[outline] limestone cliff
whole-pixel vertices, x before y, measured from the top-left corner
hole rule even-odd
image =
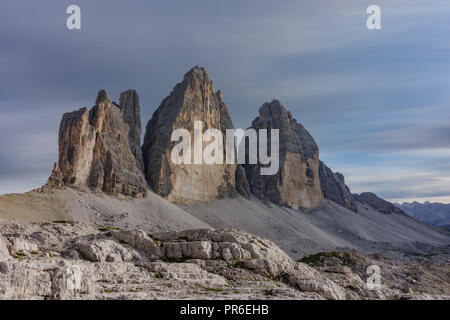
[[[319,170],[319,174],[321,187],[324,197],[341,205],[355,212],[358,211],[355,199],[351,193],[349,188],[345,184],[345,180],[342,174],[337,172],[335,173],[320,160]]]
[[[229,193],[235,192],[235,178],[236,164],[194,164],[193,158],[190,164],[173,164],[171,157],[171,149],[178,143],[171,140],[172,132],[177,129],[186,129],[193,137],[194,129],[194,121],[203,121],[203,133],[208,129],[219,129],[223,134],[223,143],[225,147],[225,130],[234,128],[229,112],[222,98],[220,91],[214,92],[213,84],[204,68],[196,66],[184,76],[183,82],[177,84],[168,97],[164,99],[148,123],[142,148],[144,156],[144,160],[146,177],[153,191],[173,202],[210,201],[220,198]],[[194,141],[192,141],[192,149],[194,149]]]
[[[87,187],[96,191],[102,191],[110,195],[140,197],[146,194],[146,182],[142,171],[143,165],[142,158],[139,157],[139,141],[140,129],[139,106],[136,93],[128,91],[122,94],[120,107],[111,102],[105,90],[101,90],[98,94],[95,106],[89,112],[86,107],[63,115],[59,131],[59,159],[49,179],[48,186],[67,186],[82,189]]]
[[[279,162],[280,166],[278,172],[274,175],[260,175],[261,164],[246,164],[245,166],[248,179],[252,193],[261,199],[266,199],[278,205],[290,207],[296,209],[315,208],[323,202],[323,196],[321,190],[318,170],[319,168],[319,149],[313,138],[305,128],[295,120],[292,116],[279,101],[273,100],[272,102],[264,104],[259,110],[259,115],[252,123],[251,129],[279,129]],[[268,140],[270,145],[270,137]]]

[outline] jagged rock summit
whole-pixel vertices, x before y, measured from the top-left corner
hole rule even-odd
[[[79,189],[88,188],[95,191],[101,191],[111,195],[122,196],[143,197],[146,193],[147,187],[143,171],[142,155],[139,147],[141,127],[139,112],[139,104],[136,92],[132,90],[125,91],[121,94],[120,105],[111,102],[106,91],[102,89],[98,94],[95,105],[89,112],[86,107],[73,112],[63,114],[59,131],[59,159],[49,179],[47,186],[67,186]]]
[[[172,161],[171,156],[172,149],[177,142],[171,141],[172,132],[177,129],[186,129],[192,136],[194,131],[194,121],[203,121],[203,133],[208,129],[219,129],[223,134],[223,145],[225,145],[225,130],[234,128],[229,112],[224,102],[220,91],[215,92],[213,85],[206,70],[202,67],[196,66],[185,75],[183,81],[177,84],[169,96],[164,99],[159,107],[154,113],[147,125],[144,142],[142,147],[144,158],[146,177],[153,191],[173,202],[184,203],[194,201],[209,201],[218,199],[231,192],[235,192],[235,180],[236,164],[214,164],[210,165],[200,164],[184,164],[175,165]],[[191,141],[193,151],[194,141]]]
[[[250,129],[279,130],[279,169],[274,175],[262,175],[259,153],[255,163],[249,163],[249,145],[246,146],[246,164],[236,164],[236,155],[233,163],[226,163],[227,129],[234,129],[230,114],[220,91],[215,91],[206,68],[196,66],[186,73],[183,79],[161,103],[146,126],[144,144],[140,146],[142,130],[141,126],[139,98],[135,90],[128,90],[121,93],[119,103],[112,102],[105,90],[99,90],[93,109],[83,108],[63,115],[59,131],[59,158],[47,183],[43,188],[68,186],[77,189],[88,189],[116,196],[142,197],[146,194],[148,184],[154,192],[172,202],[181,203],[212,201],[239,193],[249,200],[252,195],[267,202],[296,209],[311,209],[319,206],[327,199],[355,212],[359,211],[357,202],[366,204],[383,213],[404,213],[400,209],[371,193],[354,195],[346,185],[342,174],[333,172],[319,158],[319,148],[311,135],[277,99],[262,105],[259,110],[259,115],[252,123]],[[202,135],[209,129],[218,129],[222,134],[223,157],[224,163],[218,164],[195,163],[195,124],[199,120],[202,124]],[[191,136],[192,155],[191,164],[174,164],[171,158],[173,147],[180,141],[172,141],[172,133],[177,129],[186,130]],[[203,140],[201,150],[202,156],[210,143]],[[257,132],[255,144],[259,145],[260,136]],[[267,143],[270,154],[271,140],[270,134]]]
[[[345,207],[355,212],[359,211],[355,199],[347,185],[345,184],[345,180],[344,175],[338,172],[334,172],[320,160],[319,171],[319,175],[320,179],[321,187],[324,197]]]
[[[249,163],[245,166],[249,183],[252,193],[261,199],[266,199],[277,205],[290,207],[296,209],[304,209],[318,207],[323,201],[323,196],[321,191],[319,175],[319,149],[313,138],[307,130],[293,118],[291,113],[287,111],[283,105],[277,100],[263,104],[259,110],[259,115],[252,123],[251,128],[256,129],[279,129],[279,162],[280,166],[277,174],[264,176],[260,174],[260,164],[253,165]]]

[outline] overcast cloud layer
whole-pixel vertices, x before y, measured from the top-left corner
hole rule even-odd
[[[2,0],[0,4],[0,193],[21,192],[40,186],[45,182],[57,157],[57,131],[62,114],[84,106],[92,107],[98,89],[105,88],[116,101],[121,91],[133,87],[140,95],[144,126],[161,101],[192,66],[201,65],[207,68],[216,88],[222,91],[236,127],[248,127],[263,102],[278,98],[311,133],[319,144],[322,158],[333,170],[343,172],[353,192],[372,191],[392,201],[415,200],[450,201],[450,43],[447,38],[450,33],[448,0],[425,0],[367,1],[363,0],[267,1],[263,0],[243,1],[193,0],[187,1],[50,0],[46,1]],[[82,12],[82,31],[66,30],[66,7],[71,4],[80,5]],[[382,30],[369,31],[366,27],[367,6],[375,3],[382,8]]]

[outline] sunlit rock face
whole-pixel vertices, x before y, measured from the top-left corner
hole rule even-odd
[[[226,143],[226,129],[234,129],[229,112],[224,102],[220,91],[214,92],[213,84],[204,68],[196,66],[184,76],[183,82],[177,84],[169,96],[165,98],[148,123],[142,148],[144,156],[145,172],[147,180],[153,191],[173,202],[186,203],[196,201],[209,201],[218,199],[235,192],[235,180],[236,164],[225,164],[225,154],[223,164],[194,164],[193,153],[191,164],[175,164],[171,158],[171,151],[178,142],[171,141],[172,132],[177,129],[186,129],[192,136],[191,146],[194,151],[194,121],[202,121],[204,133],[207,129],[217,129],[222,132],[224,147]],[[208,143],[203,143],[203,151]]]
[[[101,90],[98,94],[95,105],[89,112],[86,107],[70,113],[64,114],[60,125],[59,136],[59,159],[49,180],[50,186],[67,186],[81,189],[86,188],[96,191],[100,191],[111,195],[122,196],[143,197],[146,193],[147,187],[143,171],[143,163],[139,148],[140,138],[140,125],[139,106],[136,93],[130,90],[121,95],[121,107],[111,102],[105,90]]]

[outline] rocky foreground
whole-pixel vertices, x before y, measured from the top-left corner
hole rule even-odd
[[[398,299],[449,298],[449,260],[442,255],[415,260],[388,260],[379,255],[364,257],[354,252],[335,252],[321,253],[303,258],[301,262],[296,262],[270,241],[236,230],[203,229],[152,233],[148,234],[141,230],[124,230],[109,226],[101,226],[78,222],[57,221],[50,223],[27,223],[5,222],[0,225],[0,298],[5,299]],[[382,273],[382,288],[369,290],[366,283],[366,267],[375,264],[381,267]]]

